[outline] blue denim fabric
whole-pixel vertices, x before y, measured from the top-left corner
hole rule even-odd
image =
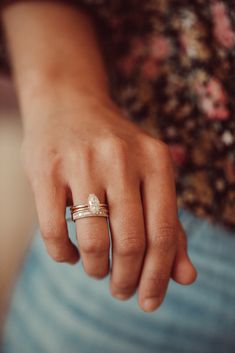
[[[199,272],[198,279],[194,285],[182,287],[171,281],[166,298],[160,309],[151,314],[142,312],[137,305],[136,296],[126,302],[119,302],[110,296],[108,286],[108,278],[101,281],[93,280],[84,274],[81,264],[74,266],[56,264],[47,256],[41,240],[37,234],[25,263],[22,273],[17,284],[5,330],[4,344],[3,349],[4,353],[154,353],[235,353],[235,235],[228,232],[219,226],[215,226],[195,216],[188,211],[179,209],[179,217],[188,235],[189,253]],[[74,226],[70,223],[70,232],[74,238]]]

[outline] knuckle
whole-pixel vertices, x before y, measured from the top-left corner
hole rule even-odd
[[[53,260],[59,263],[67,262],[69,260],[67,256],[61,251],[60,250],[54,251],[56,250],[52,251],[49,249],[48,248],[48,253]]]
[[[91,254],[94,256],[94,255],[99,256],[105,255],[109,250],[109,243],[107,242],[101,241],[103,242],[93,239],[89,239],[89,238],[81,244],[81,248],[82,252],[88,255]]]
[[[112,285],[114,295],[116,294],[114,293],[130,294],[134,291],[135,287],[135,285],[129,282],[123,281],[115,281],[117,282],[113,282]]]
[[[61,156],[57,154],[58,155],[51,156],[47,159],[41,164],[42,166],[42,170],[43,174],[45,177],[54,178],[59,169],[62,162],[62,160]]]
[[[79,148],[71,148],[68,154],[68,160],[73,167],[82,167],[87,164],[88,166],[91,162],[93,157],[93,151],[91,147],[91,146],[84,145],[80,145]]]
[[[162,274],[158,272],[160,271],[149,271],[147,277],[146,276],[146,281],[151,283],[155,285],[153,286],[157,288],[163,287],[166,284],[167,278],[168,277]]]
[[[68,260],[65,256],[58,254],[53,255],[51,256],[54,261],[59,263],[63,263],[68,261]]]
[[[161,154],[167,158],[170,158],[171,155],[169,147],[167,144],[161,141],[161,143],[159,145],[159,150]]]
[[[156,140],[153,145],[153,147],[156,153],[157,150],[157,153],[163,157],[168,158],[169,158],[171,154],[170,155],[170,150],[168,145],[163,141],[159,140]]]
[[[144,250],[145,245],[143,241],[141,239],[134,237],[128,236],[130,237],[124,237],[120,239],[119,238],[119,243],[117,244],[116,253],[120,256],[124,256],[122,257],[129,256],[138,255],[142,253]]]
[[[61,168],[63,161],[62,155],[59,152],[55,151],[54,152],[50,150],[51,151],[42,151],[34,156],[29,159],[29,158],[23,160],[23,166],[27,176],[32,186],[37,187],[38,183],[47,180],[55,180],[56,177]]]
[[[168,277],[158,273],[159,272],[149,272],[147,277],[146,278],[147,287],[146,296],[150,296],[154,294],[155,295],[160,298],[163,297],[165,292],[168,281]]]
[[[128,143],[123,139],[119,137],[115,136],[116,137],[112,137],[111,142],[112,147],[115,152],[116,150],[116,153],[122,155],[122,154],[127,152],[128,148]]]
[[[41,229],[41,233],[44,240],[44,241],[49,242],[54,242],[61,243],[61,241],[64,241],[64,237],[61,231],[64,227],[64,223],[58,223],[54,224],[54,222],[44,222],[46,223],[42,223],[40,227]]]
[[[50,242],[57,242],[58,238],[58,236],[57,235],[46,230],[42,230],[41,232],[43,240],[47,243]]]
[[[59,242],[60,240],[60,235],[59,237],[58,233],[54,232],[54,229],[52,232],[50,228],[44,227],[46,228],[42,228],[41,232],[42,234],[42,238],[43,238],[45,242]]]
[[[169,146],[164,142],[159,140],[156,140],[148,144],[147,153],[147,159],[149,162],[149,167],[153,172],[154,173],[160,170],[163,170],[161,171],[172,169],[172,158]],[[156,161],[156,156],[157,158],[157,164]]]
[[[107,269],[103,270],[104,269],[99,270],[98,268],[94,269],[85,269],[85,271],[89,276],[97,279],[101,279],[105,278],[108,274],[108,270]]]
[[[159,139],[151,138],[146,141],[146,143],[147,149],[150,155],[154,153],[165,153],[167,154],[169,150],[168,145],[163,141]]]
[[[159,166],[159,169],[163,171],[166,170],[169,172],[170,170],[172,174],[174,170],[173,165],[174,165],[173,162],[172,156],[169,148],[166,144],[165,147],[164,146],[161,150],[160,156],[161,155]]]
[[[176,237],[177,229],[176,225],[172,224],[165,222],[167,223],[162,223],[158,226],[158,230],[157,231],[160,237],[165,238],[163,237],[167,237],[175,239]]]
[[[124,140],[118,137],[114,136],[113,136],[105,141],[105,150],[110,154],[113,159],[114,157],[116,161],[121,161],[126,159],[126,156],[128,152],[128,143]]]
[[[131,148],[130,143],[118,137],[112,137],[107,141],[103,142],[104,146],[103,151],[103,155],[105,163],[110,167],[110,163],[112,163],[112,167],[111,172],[114,178],[118,178],[122,181],[126,188],[127,181],[130,177],[130,162],[131,164],[130,156]]]
[[[87,275],[94,278],[99,279],[105,278],[108,274],[108,269],[106,268],[99,268],[99,266],[94,267],[90,268],[89,268],[86,266],[84,266],[85,271]]]
[[[151,237],[149,243],[150,246],[155,248],[159,251],[166,252],[170,250],[175,247],[176,247],[177,239],[176,235],[177,233],[176,227],[169,224],[163,224],[159,226],[158,226],[157,230],[153,233],[156,235]]]

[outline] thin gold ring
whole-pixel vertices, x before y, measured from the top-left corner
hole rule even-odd
[[[89,205],[85,204],[84,205],[80,205],[72,206],[69,208],[73,211],[78,210],[86,208],[89,208]],[[100,206],[98,207],[102,208],[106,208],[108,207],[107,204],[100,204]]]
[[[103,209],[104,210],[101,210],[95,214],[91,212],[88,210],[79,211],[72,214],[72,217],[71,217],[73,221],[76,221],[77,219],[89,217],[104,217],[108,218],[109,216],[109,215],[108,211]]]

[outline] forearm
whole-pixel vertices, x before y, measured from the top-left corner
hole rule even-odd
[[[16,85],[23,115],[28,117],[33,115],[32,109],[37,109],[37,105],[41,105],[43,100],[45,115],[48,104],[53,104],[61,99],[65,100],[67,93],[70,101],[86,95],[103,100],[109,100],[108,78],[98,42],[94,24],[90,15],[83,9],[78,9],[59,3],[33,2],[31,3],[19,3],[6,7],[3,13],[3,18]]]

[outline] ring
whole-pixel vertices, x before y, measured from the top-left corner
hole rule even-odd
[[[72,221],[73,219],[74,223],[77,219],[89,217],[104,217],[108,218],[109,216],[108,205],[104,203],[100,203],[99,199],[98,198],[95,194],[89,194],[87,201],[87,204],[75,205],[70,207]]]

